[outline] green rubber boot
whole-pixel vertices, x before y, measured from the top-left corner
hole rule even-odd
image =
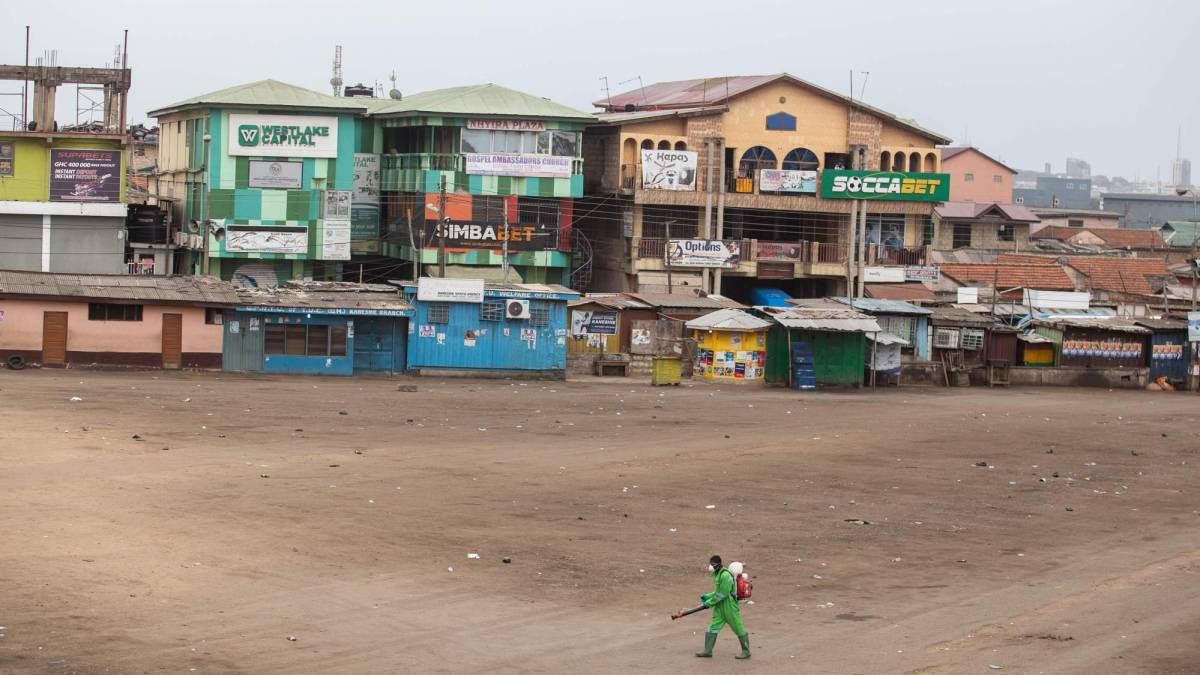
[[[705,637],[705,644],[704,651],[695,654],[696,657],[708,658],[712,658],[712,651],[717,638],[717,633],[706,632]]]
[[[749,645],[748,633],[738,637],[742,650],[741,654],[735,655],[735,659],[749,659],[751,655]]]

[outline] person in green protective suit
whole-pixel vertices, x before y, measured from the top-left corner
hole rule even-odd
[[[722,566],[722,559],[717,555],[713,555],[708,562],[708,570],[714,577],[714,592],[702,594],[701,599],[704,605],[712,608],[712,620],[705,634],[704,651],[696,653],[697,657],[711,657],[713,648],[720,630],[728,624],[739,640],[743,651],[734,658],[745,659],[750,657],[748,634],[743,625],[737,603],[736,582],[732,573]]]

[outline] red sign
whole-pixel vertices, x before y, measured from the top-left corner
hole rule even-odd
[[[799,261],[804,258],[804,243],[772,242],[764,242],[760,241],[757,245],[757,260]]]
[[[544,121],[524,120],[471,119],[467,119],[467,129],[492,130],[521,131],[544,131],[546,126]]]

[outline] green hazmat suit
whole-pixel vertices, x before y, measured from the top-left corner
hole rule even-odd
[[[715,636],[725,625],[729,625],[734,634],[740,638],[746,636],[746,631],[742,622],[736,596],[736,584],[733,574],[722,566],[714,572],[714,591],[701,596],[702,603],[713,610],[711,622],[707,632]]]

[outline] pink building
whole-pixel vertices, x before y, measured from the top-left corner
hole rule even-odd
[[[206,277],[183,277],[57,274],[37,272],[0,271],[0,357],[11,366],[33,363],[49,366],[126,366],[156,368],[221,368],[222,355],[222,308],[235,306],[237,299],[231,284]]]
[[[1012,178],[1018,172],[973,147],[942,147],[941,151],[942,161],[942,172],[950,174],[950,201],[1007,204],[1012,202]]]

